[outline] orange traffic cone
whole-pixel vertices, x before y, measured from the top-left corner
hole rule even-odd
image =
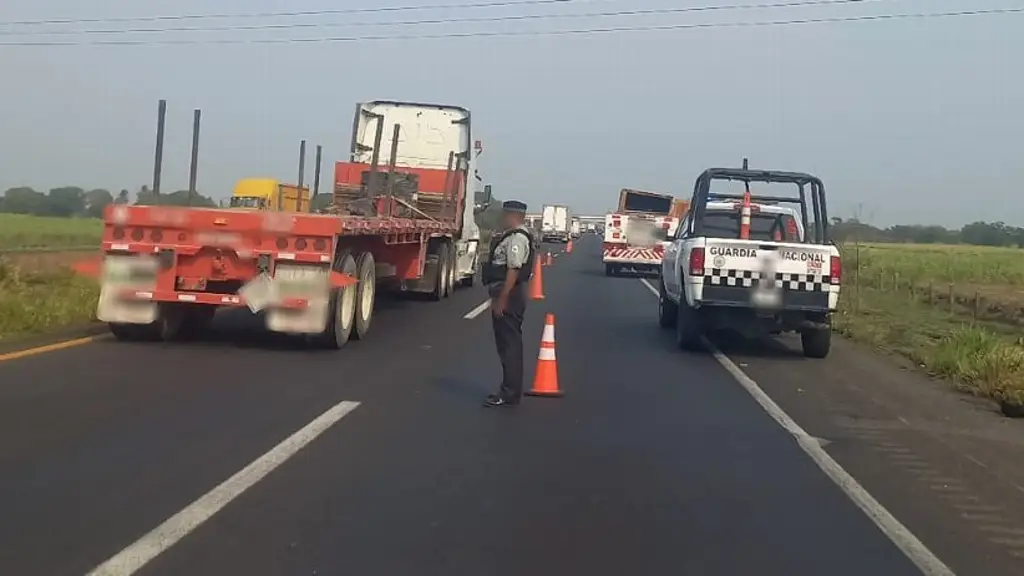
[[[570,238],[567,243],[566,249],[566,253],[572,253],[573,246],[572,239]]]
[[[545,267],[546,266],[550,266],[553,264],[552,255],[549,250],[546,255]]]
[[[557,366],[555,349],[554,314],[548,313],[546,317],[544,329],[541,341],[532,389],[524,393],[529,396],[554,397],[562,397],[563,394],[558,385]]]
[[[534,268],[529,287],[530,292],[529,297],[534,300],[544,299],[542,284],[542,274],[541,259],[534,259]]]

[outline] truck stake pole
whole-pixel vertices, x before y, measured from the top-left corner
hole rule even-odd
[[[387,189],[387,203],[388,201],[387,216],[390,217],[393,215],[393,194],[394,172],[397,160],[397,151],[401,126],[397,122],[394,127],[386,181]]]
[[[302,200],[304,180],[306,149],[306,140],[301,140],[300,145],[298,180],[297,200],[296,207],[296,212],[302,212]]]
[[[383,115],[373,115],[376,119],[376,125],[373,150],[371,157],[371,162],[368,176],[367,189],[368,196],[372,199],[376,197],[378,166],[379,168],[380,146],[382,141],[384,117]]]
[[[322,145],[317,145],[316,149],[314,179],[314,185],[312,197],[316,198],[319,192],[320,185],[322,152]]]
[[[160,188],[161,180],[164,134],[167,100],[161,99],[158,104],[158,111],[155,152],[152,188],[156,203],[159,203]]]
[[[191,206],[196,192],[198,161],[198,152],[200,131],[201,113],[201,109],[195,109],[194,112],[192,145],[189,183],[188,201],[188,205]]]

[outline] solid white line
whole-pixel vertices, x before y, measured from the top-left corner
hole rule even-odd
[[[135,573],[160,554],[167,550],[218,512],[234,499],[267,475],[357,407],[360,402],[342,401],[334,406],[225,481],[173,516],[126,548],[90,572],[86,576],[128,576]]]
[[[479,305],[467,313],[462,317],[465,319],[470,320],[475,318],[481,314],[489,308],[491,304],[491,300],[487,299]]]
[[[738,366],[707,339],[703,337],[702,342],[718,362],[758,403],[781,427],[794,437],[798,445],[817,465],[874,523],[926,576],[955,576],[954,572],[945,564],[879,502],[824,449],[818,439],[808,434],[745,373]],[[654,295],[659,295],[658,290],[645,278],[640,280]]]

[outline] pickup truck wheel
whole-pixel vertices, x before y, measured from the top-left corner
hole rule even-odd
[[[804,357],[822,359],[827,357],[830,351],[832,330],[829,327],[822,329],[811,329],[801,332],[801,340]]]
[[[676,332],[676,340],[677,346],[681,349],[691,351],[701,350],[702,346],[701,339],[703,335],[704,331],[699,312],[687,304],[684,299],[677,305]]]
[[[675,327],[678,319],[678,314],[677,305],[668,298],[665,289],[663,280],[659,280],[659,326],[666,329]]]
[[[375,301],[376,280],[375,275],[375,261],[372,253],[367,251],[359,254],[355,260],[358,284],[354,287],[356,291],[355,302],[353,339],[362,340],[368,332],[371,324]]]

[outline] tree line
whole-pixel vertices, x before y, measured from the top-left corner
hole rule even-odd
[[[989,246],[1024,247],[1024,228],[1009,225],[1003,222],[986,222],[978,221],[965,225],[956,230],[935,225],[896,225],[884,228],[876,227],[854,218],[847,219],[831,218],[831,235],[838,242],[852,241],[927,244],[963,244]]]
[[[102,217],[104,208],[110,204],[121,204],[152,205],[157,203],[158,198],[148,186],[143,186],[133,194],[124,188],[116,195],[106,189],[87,189],[75,186],[61,186],[42,193],[30,187],[17,187],[6,190],[0,200],[0,212],[39,216],[62,217]],[[199,193],[190,196],[188,190],[181,190],[170,193],[161,193],[158,202],[163,205],[209,207],[217,207],[217,202]]]
[[[966,244],[990,246],[1009,246],[1024,247],[1024,228],[1009,225],[1003,222],[973,222],[955,230],[935,225],[894,225],[883,229],[855,219],[831,218],[831,236],[838,242],[854,241],[929,244]],[[113,203],[120,204],[154,205],[158,199],[148,186],[142,186],[134,194],[125,189],[115,194],[105,189],[87,189],[75,186],[64,186],[51,189],[45,193],[29,187],[17,187],[6,190],[0,200],[0,212],[55,217],[101,217],[106,206]],[[197,192],[190,200],[188,190],[179,190],[160,194],[159,203],[163,205],[216,207],[219,203]],[[501,202],[495,199],[488,209],[477,215],[477,222],[486,230],[498,227],[501,211]],[[317,202],[330,202],[330,194],[322,194],[317,198]]]

